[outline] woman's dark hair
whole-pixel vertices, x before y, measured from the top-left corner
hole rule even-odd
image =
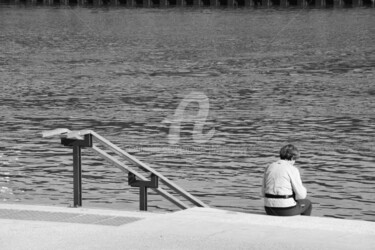
[[[300,154],[298,150],[294,145],[290,144],[287,145],[281,148],[280,153],[280,158],[283,160],[295,160],[299,158]]]

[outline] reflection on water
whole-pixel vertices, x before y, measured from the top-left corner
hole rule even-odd
[[[119,9],[51,8],[26,8],[2,6],[0,10],[0,74],[1,90],[0,193],[3,202],[69,205],[72,201],[71,150],[62,147],[56,139],[41,139],[40,131],[62,127],[73,129],[93,129],[146,162],[212,206],[238,211],[253,212],[263,211],[259,193],[263,168],[276,158],[278,149],[286,143],[293,143],[302,149],[302,158],[298,163],[313,203],[315,215],[374,220],[375,193],[372,187],[375,179],[374,160],[374,115],[375,17],[373,9],[301,10]],[[85,150],[83,158],[84,205],[129,209],[136,209],[138,205],[137,189],[129,188],[126,175]],[[214,137],[206,144],[196,144],[192,139],[193,122],[183,123],[180,144],[168,145],[169,123],[165,122],[171,116],[182,99],[192,91],[202,92],[209,98],[210,108],[204,132],[215,128]],[[175,209],[166,201],[152,195],[150,208]]]

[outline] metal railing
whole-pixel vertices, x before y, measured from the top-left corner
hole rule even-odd
[[[62,144],[73,148],[73,183],[74,205],[76,207],[82,206],[82,177],[81,154],[81,148],[90,148],[100,156],[114,165],[123,171],[128,173],[128,184],[133,187],[139,187],[140,191],[140,210],[147,210],[147,188],[150,188],[183,210],[190,207],[187,204],[159,186],[160,181],[161,183],[196,206],[201,207],[208,207],[207,205],[177,185],[157,171],[120,148],[95,132],[91,130],[72,131],[65,129],[57,129],[43,132],[42,137],[48,137],[59,136]],[[121,158],[125,159],[151,175],[149,180],[143,175],[120,160]],[[107,149],[116,154],[120,159],[116,158],[97,146],[99,143]],[[93,144],[95,140],[97,144]]]

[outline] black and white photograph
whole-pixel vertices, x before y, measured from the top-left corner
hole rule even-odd
[[[229,249],[330,249],[374,249],[375,241],[375,0],[0,0],[0,250],[83,249],[168,249]]]

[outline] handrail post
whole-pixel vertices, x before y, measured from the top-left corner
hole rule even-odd
[[[93,146],[92,141],[92,136],[91,134],[87,134],[82,138],[61,138],[61,143],[65,146],[69,146],[73,148],[73,206],[76,207],[81,207],[82,205],[82,176],[81,153],[81,149],[84,147],[91,147]]]
[[[73,206],[76,207],[81,207],[82,205],[82,178],[81,157],[81,146],[79,146],[75,145],[74,147],[73,145],[73,190],[74,202]]]
[[[143,211],[147,211],[147,187],[143,186],[142,186],[138,189],[140,189],[140,210]]]
[[[148,187],[153,188],[158,188],[158,176],[151,174],[151,181],[137,180],[135,175],[133,173],[129,172],[128,175],[128,184],[132,187],[139,187],[140,195],[140,203],[139,203],[141,212],[142,211],[147,211],[147,189]]]

